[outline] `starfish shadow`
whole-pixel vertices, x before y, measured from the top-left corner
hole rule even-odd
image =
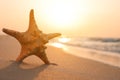
[[[30,64],[28,64],[24,63],[20,65],[20,64],[13,62],[5,68],[1,69],[0,70],[0,80],[33,80],[38,76],[40,72],[44,71],[49,65],[44,64],[33,68],[28,68],[30,69],[27,68],[25,69],[21,67],[21,65],[24,66],[30,66]]]

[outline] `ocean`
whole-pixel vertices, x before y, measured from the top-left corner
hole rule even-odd
[[[61,48],[65,51],[71,54],[79,57],[83,57],[89,59],[101,62],[107,64],[114,66],[120,67],[120,38],[91,38],[75,37],[60,37],[62,38],[57,38],[53,40],[50,41],[50,45]]]

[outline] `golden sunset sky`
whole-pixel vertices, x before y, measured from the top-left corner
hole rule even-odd
[[[2,27],[20,31],[21,32],[22,32],[26,31],[28,27],[29,17],[29,13],[30,9],[34,9],[36,21],[39,28],[40,29],[45,33],[59,32],[63,34],[63,35],[72,36],[99,37],[115,37],[119,38],[120,36],[120,0],[0,0],[0,34],[4,34],[2,32]]]

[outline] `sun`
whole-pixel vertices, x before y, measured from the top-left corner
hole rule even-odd
[[[77,4],[75,4],[72,2],[67,2],[63,0],[56,1],[54,0],[54,2],[48,2],[50,3],[45,6],[44,4],[44,8],[42,12],[44,16],[44,19],[49,23],[55,26],[58,26],[63,27],[72,25],[76,24],[76,23],[78,20],[78,14],[77,10],[78,12],[77,8],[78,9],[76,5]]]
[[[68,25],[71,23],[74,23],[74,21],[76,18],[75,11],[73,7],[69,4],[66,5],[64,4],[61,5],[60,3],[57,5],[53,6],[53,8],[51,8],[51,12],[48,14],[50,15],[49,18],[53,20],[52,21],[58,25],[65,25],[63,26]]]

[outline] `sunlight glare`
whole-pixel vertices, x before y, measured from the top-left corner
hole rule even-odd
[[[77,3],[81,3],[79,1],[69,0],[71,1],[63,0],[58,0],[60,1],[56,0],[50,0],[52,1],[47,1],[49,2],[45,1],[42,3],[45,4],[41,7],[43,7],[42,11],[42,15],[44,15],[44,17],[45,21],[46,21],[50,24],[54,26],[56,26],[60,28],[60,27],[64,27],[64,28],[68,26],[70,27],[71,25],[75,25],[81,23],[81,25],[84,21],[83,18],[85,14],[86,13],[84,8],[81,6],[84,6]]]
[[[58,25],[69,25],[69,24],[74,22],[75,18],[76,18],[74,8],[69,4],[66,6],[64,3],[63,5],[59,3],[60,4],[55,5],[51,8],[51,12],[48,14],[52,15],[48,17],[50,17],[51,20],[52,18],[52,22],[53,20],[55,24],[56,23]],[[62,6],[61,7],[61,5],[62,5]]]
[[[51,45],[56,47],[59,48],[63,48],[65,46],[63,44],[59,43],[52,43]]]
[[[71,41],[70,40],[70,38],[66,38],[62,37],[64,38],[59,38],[58,41],[64,43]]]

